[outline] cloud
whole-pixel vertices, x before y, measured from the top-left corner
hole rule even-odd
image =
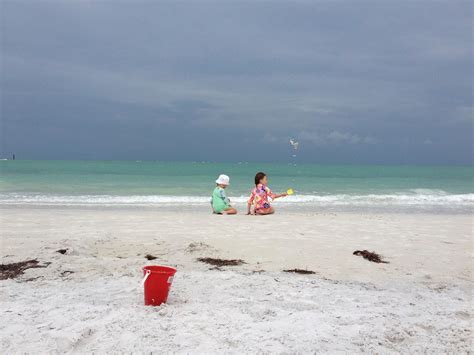
[[[369,136],[367,136],[363,138],[363,143],[368,144],[376,144],[378,143],[377,139],[374,138]]]
[[[349,144],[353,145],[360,144],[375,144],[378,142],[375,138],[368,136],[364,136],[362,137],[357,134],[346,132],[333,131],[326,134],[323,134],[315,132],[304,131],[299,134],[298,138],[303,141],[308,141],[316,145],[332,145]]]
[[[265,133],[262,139],[263,142],[266,143],[275,143],[279,141],[279,139],[275,136],[269,133]]]
[[[427,8],[426,2],[329,2],[325,1],[229,2],[214,1],[184,2],[175,1],[141,2],[139,6],[130,2],[67,2],[54,0],[45,2],[8,1],[2,4],[1,121],[1,152],[24,149],[23,156],[48,157],[64,152],[62,141],[75,140],[81,131],[89,142],[58,158],[92,157],[99,146],[105,157],[112,159],[126,156],[127,146],[144,145],[149,158],[160,157],[162,146],[169,147],[171,142],[180,142],[172,151],[164,153],[167,159],[177,159],[193,154],[216,160],[242,160],[252,158],[255,150],[248,147],[248,142],[262,141],[272,147],[258,157],[279,160],[290,136],[319,147],[318,155],[299,152],[301,159],[333,162],[340,159],[372,161],[406,162],[407,156],[426,162],[471,162],[472,128],[472,17],[469,1],[434,2]],[[232,142],[213,148],[216,135]],[[427,149],[426,136],[437,143]],[[384,149],[370,149],[375,143]]]

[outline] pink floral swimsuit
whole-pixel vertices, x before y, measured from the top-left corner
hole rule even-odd
[[[259,184],[252,190],[251,195],[248,201],[249,204],[255,204],[254,212],[260,209],[264,209],[269,208],[271,207],[268,201],[268,196],[272,199],[274,199],[276,195],[266,186],[262,184]]]

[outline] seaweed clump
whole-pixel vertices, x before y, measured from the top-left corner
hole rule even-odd
[[[390,263],[388,262],[383,260],[381,256],[378,254],[374,252],[370,252],[366,250],[357,250],[353,252],[353,255],[360,256],[369,261],[377,263]]]
[[[32,268],[43,268],[47,267],[50,263],[46,263],[43,265],[39,265],[39,261],[35,259],[9,264],[0,264],[0,280],[12,279],[17,277],[23,274],[25,270]]]
[[[144,257],[148,260],[153,260],[157,259],[157,257],[150,254],[148,254]]]

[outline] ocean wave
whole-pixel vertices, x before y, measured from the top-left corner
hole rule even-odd
[[[316,194],[306,195],[301,194],[287,197],[276,201],[280,205],[303,204],[324,206],[328,205],[336,206],[340,205],[349,206],[392,205],[401,206],[405,205],[412,206],[474,206],[474,194],[449,194],[440,190],[418,190],[388,194],[374,194],[356,195],[346,194],[320,195]],[[118,205],[154,206],[159,205],[202,205],[210,203],[210,197],[204,196],[179,196],[157,195],[131,195],[127,196],[109,195],[63,195],[29,194],[9,193],[0,195],[0,204],[5,205],[74,205],[78,206],[97,205],[109,206]],[[247,202],[247,196],[231,197],[232,203],[243,204]]]

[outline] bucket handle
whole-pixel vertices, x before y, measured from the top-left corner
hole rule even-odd
[[[151,271],[149,270],[147,270],[145,275],[141,283],[141,287],[143,287],[144,286],[147,279],[151,273]]]

